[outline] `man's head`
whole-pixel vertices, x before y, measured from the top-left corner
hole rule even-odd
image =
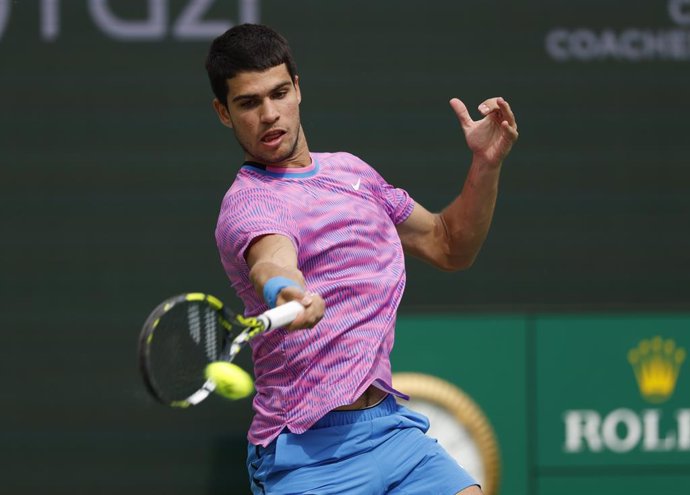
[[[265,26],[247,24],[234,27],[212,42],[206,65],[215,96],[213,106],[222,124],[232,129],[238,142],[245,151],[245,159],[267,165],[282,166],[306,166],[311,160],[301,127],[299,111],[301,100],[299,80],[288,44],[282,36]]]
[[[241,72],[262,71],[284,64],[294,83],[296,75],[296,67],[287,40],[281,35],[267,26],[252,24],[243,24],[231,28],[212,42],[206,61],[206,68],[214,95],[222,104],[227,105],[228,81]]]

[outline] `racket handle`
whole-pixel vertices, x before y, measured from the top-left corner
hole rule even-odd
[[[283,327],[292,323],[299,314],[304,310],[304,306],[297,301],[292,301],[269,310],[258,316],[257,318],[263,322],[265,326],[265,331],[275,328]]]

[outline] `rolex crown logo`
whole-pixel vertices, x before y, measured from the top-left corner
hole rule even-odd
[[[628,352],[628,360],[634,371],[641,395],[646,400],[653,403],[660,403],[669,399],[674,391],[681,366],[686,357],[685,348],[677,347],[675,342],[670,339],[664,340],[661,336],[656,336],[651,339],[639,341],[639,345]]]

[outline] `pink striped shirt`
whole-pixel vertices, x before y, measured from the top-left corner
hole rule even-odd
[[[298,254],[298,267],[304,275],[308,289],[321,295],[327,304],[324,318],[312,329],[289,332],[279,328],[252,340],[256,393],[253,404],[255,414],[247,437],[252,444],[266,446],[285,428],[301,434],[331,409],[354,402],[370,384],[404,397],[391,388],[391,369],[389,357],[393,344],[396,312],[405,287],[405,270],[402,246],[395,227],[410,215],[415,204],[404,190],[392,187],[371,167],[355,156],[345,153],[312,153],[312,166],[305,168],[259,168],[245,163],[223,200],[216,231],[216,239],[223,265],[233,287],[246,306],[246,314],[256,314],[268,309],[249,280],[245,252],[253,239],[264,234],[282,234],[292,241]]]

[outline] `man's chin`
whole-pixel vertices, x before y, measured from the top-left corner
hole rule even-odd
[[[241,141],[238,139],[239,144],[241,145],[245,152],[245,158],[249,161],[253,161],[266,166],[275,167],[280,167],[294,159],[297,152],[299,140],[299,136],[291,143],[292,145],[287,150],[285,144],[273,150],[269,150],[260,146],[256,147],[250,152],[249,148],[243,145]]]
[[[254,155],[254,160],[267,166],[276,167],[280,167],[294,159],[297,147],[296,144],[289,151],[278,149],[271,153],[261,152]]]

